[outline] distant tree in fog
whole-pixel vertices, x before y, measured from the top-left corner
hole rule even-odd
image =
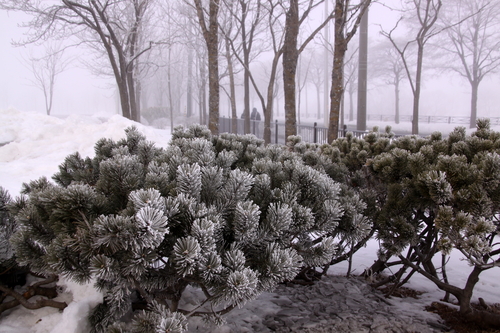
[[[268,41],[266,49],[271,56],[271,63],[265,76],[266,85],[265,90],[259,87],[251,70],[248,74],[253,87],[260,101],[264,118],[264,127],[263,136],[266,143],[271,143],[271,120],[273,116],[273,106],[277,96],[279,84],[277,79],[279,68],[279,61],[283,53],[284,33],[284,9],[281,5],[280,1],[274,0],[268,0],[262,3],[262,33]]]
[[[500,65],[500,35],[499,31],[500,25],[500,5],[498,1],[480,0],[456,0],[449,3],[442,19],[442,24],[448,27],[444,38],[437,44],[446,51],[454,58],[453,62],[447,57],[445,67],[457,73],[468,81],[471,87],[471,97],[470,128],[476,128],[478,94],[479,86],[485,76],[497,71]],[[457,25],[452,22],[459,22]]]
[[[221,21],[220,26],[224,39],[224,56],[227,65],[226,70],[223,76],[226,76],[229,80],[229,90],[222,86],[221,87],[228,97],[231,111],[231,133],[238,133],[238,115],[236,103],[236,65],[232,48],[231,44],[231,40],[230,36],[232,35],[235,28],[235,23],[233,19],[232,15],[224,15],[222,22]],[[230,9],[232,5],[230,2],[229,6],[225,6]]]
[[[310,75],[311,70],[312,56],[307,54],[303,54],[299,59],[298,65],[297,78],[297,119],[299,126],[301,123],[301,116],[303,115],[302,110],[303,105],[302,102],[302,92],[308,83]],[[307,90],[306,93],[306,100],[305,111],[305,115],[307,118],[309,114],[308,110],[307,97]]]
[[[358,76],[359,63],[356,57],[359,52],[359,47],[357,47],[351,51],[352,52],[347,51],[344,66],[344,91],[348,93],[349,97],[349,121],[354,121],[354,94],[358,89],[357,74]],[[345,115],[345,92],[344,94],[344,100],[342,105],[341,120]]]
[[[82,42],[104,53],[117,84],[120,97],[121,107],[123,116],[136,121],[140,121],[140,115],[137,107],[136,92],[137,61],[145,53],[150,50],[154,43],[150,41],[145,47],[141,47],[141,34],[144,21],[147,16],[151,14],[153,0],[134,0],[114,1],[94,0],[90,1],[82,0],[63,0],[55,4],[48,4],[44,1],[30,0],[21,1],[15,0],[3,0],[0,4],[0,9],[21,11],[31,16],[32,20],[24,25],[29,28],[28,39],[25,43],[31,43],[54,37],[61,38],[67,38],[73,36],[80,38]]]
[[[222,0],[234,27],[231,31],[223,28],[226,39],[229,43],[234,54],[243,67],[244,106],[243,117],[245,121],[244,126],[244,130],[245,134],[250,133],[250,75],[250,64],[255,55],[254,45],[258,47],[264,43],[264,40],[258,40],[258,36],[263,27],[262,23],[264,18],[263,11],[263,2],[254,0],[253,1],[243,0],[232,1]],[[261,49],[256,52],[260,53]]]
[[[395,121],[397,125],[400,120],[400,88],[403,80],[407,79],[404,64],[400,55],[390,42],[386,41],[379,44],[372,50],[373,54],[373,60],[371,66],[372,73],[383,82],[384,85],[390,85],[394,86],[394,101]],[[413,54],[414,48],[408,48],[405,54],[408,60]]]
[[[64,52],[64,48],[58,46],[52,43],[49,43],[44,45],[44,55],[40,56],[36,56],[33,52],[29,54],[28,58],[24,59],[25,64],[33,74],[33,84],[43,92],[45,104],[45,108],[47,115],[50,115],[52,110],[55,86],[56,77],[65,70],[69,63],[69,60],[63,58]]]
[[[418,125],[419,109],[424,51],[426,45],[430,39],[444,30],[444,28],[436,25],[438,19],[442,8],[442,0],[404,0],[404,10],[406,15],[400,18],[394,28],[388,32],[382,30],[382,34],[387,37],[394,47],[401,58],[413,93],[413,109],[412,134],[419,134],[419,129]],[[398,30],[399,23],[404,20],[410,27],[408,34],[409,38],[406,42],[401,43],[395,36],[395,31]],[[412,74],[409,56],[409,51],[413,44],[417,45],[415,71],[415,75]]]
[[[324,72],[325,70],[324,65],[321,60],[321,56],[317,50],[311,54],[312,59],[311,68],[310,82],[314,85],[316,92],[316,105],[317,103],[316,112],[316,118],[320,120],[322,116],[321,111],[321,92],[324,85]]]

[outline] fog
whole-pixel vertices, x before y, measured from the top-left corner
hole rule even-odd
[[[0,11],[0,109],[14,108],[23,111],[45,113],[44,97],[41,91],[31,83],[33,76],[31,72],[23,63],[22,58],[27,56],[30,49],[38,46],[13,47],[10,42],[22,40],[25,30],[17,25],[30,19],[25,14],[19,13]],[[86,57],[89,53],[85,46],[67,51],[66,55],[75,58],[64,72],[57,76],[52,114],[57,115],[73,114],[120,113],[117,94],[113,79],[94,75],[82,64],[81,60],[91,61]],[[425,116],[439,115],[468,117],[470,113],[470,86],[465,79],[456,74],[427,69],[423,75],[423,83],[420,104],[420,115]],[[479,88],[478,117],[499,117],[500,93],[500,74],[493,74],[484,79]],[[368,90],[368,114],[394,114],[394,87],[369,77]],[[386,38],[379,34],[381,24],[387,30],[394,26],[399,15],[375,2],[370,9],[369,42],[371,47]],[[308,109],[310,115],[315,115],[318,107],[323,108],[317,105],[315,88],[309,82],[302,92],[301,110]],[[412,115],[412,95],[407,79],[401,84],[401,115]],[[221,92],[221,115],[229,115],[229,106],[227,97]],[[238,86],[238,114],[241,114],[243,108],[241,103],[243,94],[241,86]],[[185,111],[185,96],[181,96],[182,101],[177,104],[180,112]],[[256,94],[252,93],[251,104],[260,107]],[[277,113],[282,115],[283,102],[279,100]],[[424,61],[428,66],[432,65],[431,57],[427,56]],[[149,106],[157,106],[150,101]],[[344,107],[349,108],[348,100]],[[282,80],[281,73],[277,80]]]
[[[23,34],[27,29],[18,26],[30,18],[22,13],[0,11],[0,109],[7,109],[12,108],[28,112],[46,113],[43,92],[33,84],[33,74],[22,59],[27,59],[30,50],[40,52],[41,46],[32,45],[24,46],[13,46],[11,42],[19,42],[24,38]],[[88,50],[76,48],[65,51],[65,57],[75,57],[66,70],[56,77],[52,115],[78,114],[113,113],[119,112],[116,105],[116,92],[111,78],[104,78],[93,75],[79,62]]]

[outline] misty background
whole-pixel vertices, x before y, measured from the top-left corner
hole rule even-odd
[[[45,113],[45,103],[42,91],[33,84],[33,72],[27,63],[30,54],[43,54],[45,42],[40,45],[13,46],[12,42],[21,42],[27,29],[19,26],[30,19],[28,15],[18,12],[0,10],[0,109],[12,108],[28,112]],[[115,82],[111,76],[96,75],[86,64],[95,62],[95,57],[86,45],[66,49],[64,56],[68,63],[64,70],[56,77],[52,115],[85,114],[111,114],[120,113],[119,100]],[[456,73],[442,70],[440,62],[444,56],[432,43],[426,46],[420,108],[420,116],[470,116],[470,104],[471,88],[467,81]],[[394,0],[371,4],[369,12],[369,47],[367,113],[369,119],[371,115],[394,115],[394,87],[385,82],[376,66],[382,60],[375,50],[388,40],[380,34],[382,28],[389,32],[401,14],[387,7],[399,7],[401,2]],[[161,81],[165,75],[168,64],[168,49],[174,50],[175,55],[170,54],[170,61],[176,71],[173,83],[177,92],[172,95],[175,114],[185,114],[187,101],[186,95],[187,73],[185,64],[188,60],[187,50],[173,42],[167,46],[163,45],[157,60],[162,65],[152,70],[144,77],[144,95],[141,100],[142,109],[152,107],[168,107],[168,95]],[[319,106],[313,77],[323,75],[323,71],[313,71],[314,64],[324,63],[323,32],[308,47],[299,60],[297,83],[300,94],[299,117],[304,121],[325,120],[323,86]],[[485,78],[479,88],[478,117],[500,117],[500,73],[493,73]],[[401,99],[400,115],[412,115],[412,94],[408,80],[403,80],[400,87]],[[283,119],[283,83],[282,72],[278,71],[277,88],[273,118]],[[252,60],[252,69],[257,77],[265,77],[270,56],[262,52]],[[242,72],[240,68],[236,80],[238,117],[243,110]],[[230,116],[229,100],[221,88],[220,103],[220,116]],[[193,85],[194,112],[191,122],[199,122],[198,108],[200,104],[196,85]],[[350,102],[348,88],[346,86],[344,120],[349,123]],[[250,106],[260,108],[260,103],[251,87]],[[318,7],[311,20],[320,20],[324,15],[324,7]],[[159,28],[159,33],[168,34],[164,29],[173,28],[173,23],[169,25],[166,18]],[[349,45],[348,54],[357,48],[357,35]],[[356,110],[356,94],[354,91],[353,106],[355,124]],[[199,26],[193,25],[192,30],[199,34]],[[76,42],[69,39],[63,43],[67,45]],[[329,25],[330,32],[333,28],[333,20]],[[331,79],[330,68],[327,76]],[[159,98],[162,89],[165,93]],[[205,46],[200,42],[200,49]],[[303,68],[310,68],[308,73]],[[227,83],[224,78],[222,85]],[[176,122],[182,122],[180,117]]]

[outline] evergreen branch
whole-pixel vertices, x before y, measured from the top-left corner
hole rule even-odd
[[[352,247],[350,251],[344,254],[343,255],[332,260],[329,265],[334,265],[338,263],[348,259],[349,258],[368,242],[368,240],[370,240],[374,234],[376,230],[375,228],[372,228],[369,234],[366,236],[359,242],[353,247]]]
[[[428,279],[435,283],[438,288],[444,291],[447,291],[454,295],[458,295],[462,292],[461,291],[458,287],[453,286],[447,283],[443,282],[435,276],[432,275],[426,271],[403,256],[399,254],[399,257],[404,264],[411,267],[413,269],[424,276]]]

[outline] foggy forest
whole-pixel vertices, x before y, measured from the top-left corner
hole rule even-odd
[[[259,136],[271,143],[271,131],[276,120],[284,125],[284,136],[297,134],[298,126],[316,124],[328,131],[328,142],[337,137],[345,124],[352,130],[366,131],[369,122],[412,123],[406,134],[423,134],[418,127],[430,123],[454,123],[474,128],[478,117],[489,117],[496,125],[498,78],[496,74],[500,60],[497,2],[460,0],[444,2],[436,0],[416,1],[271,1],[157,1],[151,0],[103,1],[28,1],[2,0],[0,5],[3,22],[1,37],[6,56],[1,65],[6,73],[1,80],[0,106],[54,114],[113,112],[133,120],[160,127],[197,123],[206,124],[214,134],[219,132],[219,117],[232,120],[226,131],[251,133],[251,111],[255,108],[261,117],[262,129]]]

